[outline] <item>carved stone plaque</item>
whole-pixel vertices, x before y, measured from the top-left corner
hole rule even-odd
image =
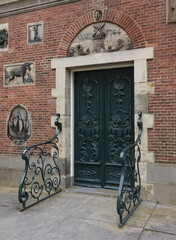
[[[23,85],[27,85],[34,84],[35,80],[35,64],[32,62],[25,62],[25,63],[9,65],[6,65],[4,68],[4,86],[10,86]]]
[[[28,113],[26,109],[22,106],[20,105],[16,105],[12,110],[9,117],[7,125],[7,135],[10,140],[16,145],[21,145],[25,143],[30,136],[31,134],[31,125],[29,119]]]
[[[37,23],[32,23],[28,24],[28,44],[34,44],[41,43],[43,40],[43,23],[41,22],[35,22]]]
[[[6,51],[8,48],[8,25],[7,23],[5,24],[0,24],[0,51]]]
[[[115,24],[106,22],[99,22],[91,25],[81,31],[76,37],[71,44],[68,51],[68,56],[74,56],[85,55],[102,52],[111,52],[118,51],[127,50],[132,48],[132,43],[130,38],[128,35],[122,28]]]
[[[167,18],[168,22],[176,22],[176,0],[167,0]]]

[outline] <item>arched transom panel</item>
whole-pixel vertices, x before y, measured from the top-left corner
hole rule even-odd
[[[113,23],[107,22],[98,22],[100,23],[95,23],[88,26],[78,33],[72,42],[68,50],[68,56],[72,57],[73,56],[85,55],[103,52],[112,52],[119,51],[128,50],[133,48],[131,39],[130,38],[128,34],[119,26]]]

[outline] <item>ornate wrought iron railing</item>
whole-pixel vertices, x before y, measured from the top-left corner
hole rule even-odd
[[[19,210],[22,211],[60,192],[61,190],[59,186],[61,181],[60,172],[58,165],[59,159],[59,150],[57,144],[59,140],[58,137],[59,134],[62,129],[62,124],[59,122],[60,114],[56,114],[57,117],[55,121],[55,125],[57,128],[56,135],[48,141],[33,145],[25,149],[22,153],[22,159],[25,160],[25,166],[24,171],[21,182],[19,186],[18,195],[19,202],[24,206]]]
[[[137,138],[135,142],[129,146],[123,149],[120,155],[122,166],[120,182],[118,190],[117,201],[117,212],[119,215],[120,224],[117,226],[122,227],[123,225],[128,219],[137,207],[138,207],[142,200],[140,197],[141,187],[141,181],[139,167],[139,163],[141,159],[141,155],[140,146],[141,141],[142,129],[143,125],[141,120],[142,116],[142,113],[138,113],[138,117],[137,124],[139,131]]]

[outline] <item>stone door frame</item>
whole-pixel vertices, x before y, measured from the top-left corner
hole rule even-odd
[[[134,109],[135,115],[140,110],[140,106],[138,106],[137,99],[137,95],[145,95],[146,99],[148,93],[153,92],[153,87],[147,83],[147,59],[153,59],[154,53],[154,49],[151,47],[148,48],[143,48],[124,51],[108,53],[100,53],[84,56],[71,57],[61,58],[52,59],[51,64],[52,69],[56,69],[56,88],[52,90],[52,97],[56,98],[56,112],[61,113],[61,121],[63,124],[63,129],[60,138],[59,148],[60,150],[60,158],[62,162],[63,167],[62,172],[62,182],[65,187],[70,185],[74,183],[74,139],[74,106],[74,93],[73,76],[75,71],[81,71],[102,69],[124,67],[130,66],[134,66],[134,75],[135,93],[134,91],[135,105]],[[152,114],[148,114],[148,110],[143,115],[144,128],[143,132],[142,143],[141,148],[143,157],[142,168],[142,182],[147,184],[147,161],[154,162],[154,155],[152,152],[148,152],[148,142],[147,129],[153,127],[153,123],[154,119]]]

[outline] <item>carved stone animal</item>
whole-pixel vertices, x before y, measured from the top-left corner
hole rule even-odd
[[[20,66],[12,69],[10,72],[8,79],[9,82],[13,80],[17,77],[22,77],[23,83],[27,82],[26,81],[25,76],[27,72],[27,71],[31,71],[31,67],[29,66],[33,63],[25,63]]]

